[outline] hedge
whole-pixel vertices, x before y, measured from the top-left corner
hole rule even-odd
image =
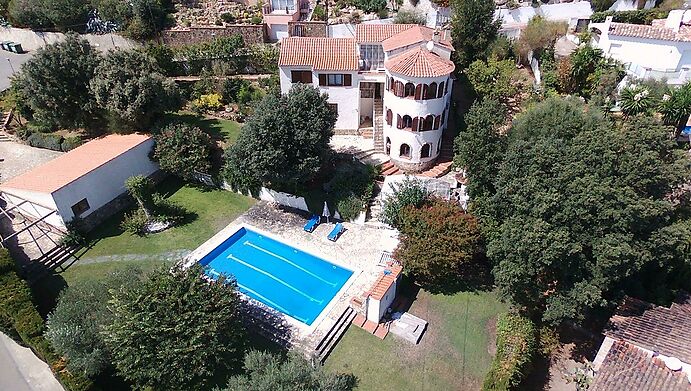
[[[74,136],[65,138],[61,135],[49,133],[42,133],[36,132],[31,134],[26,138],[27,142],[30,146],[34,147],[66,152],[73,149],[82,144],[82,139],[78,136]]]
[[[650,25],[654,19],[665,19],[669,13],[669,10],[662,10],[653,8],[655,9],[634,10],[628,11],[612,11],[596,12],[591,15],[591,22],[600,23],[605,21],[606,17],[611,16],[613,17],[613,22],[635,24],[643,24]]]
[[[537,346],[537,332],[535,326],[531,320],[523,316],[513,313],[506,313],[500,315],[497,321],[497,352],[490,369],[485,378],[482,390],[487,391],[503,391],[516,389],[530,369]]]
[[[69,390],[88,390],[92,388],[92,383],[87,379],[79,374],[74,374],[66,371],[61,357],[57,355],[43,335],[45,326],[44,321],[38,312],[32,299],[32,295],[28,284],[17,275],[15,268],[15,263],[6,249],[0,249],[0,330],[21,344],[30,347],[38,357],[47,362],[65,388]]]

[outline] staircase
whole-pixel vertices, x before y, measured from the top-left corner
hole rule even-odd
[[[385,149],[384,143],[383,130],[383,123],[384,119],[383,114],[383,104],[381,99],[375,99],[374,104],[374,111],[373,115],[374,119],[374,132],[373,136],[374,140],[374,149],[379,152],[383,153]]]
[[[356,315],[356,311],[352,307],[348,306],[340,316],[332,327],[324,336],[315,349],[315,356],[322,365],[328,356],[347,329]]]
[[[440,178],[450,172],[453,164],[453,155],[454,157],[453,144],[454,140],[452,136],[449,136],[450,131],[448,130],[444,132],[440,154],[434,166],[419,174],[423,176],[434,178]]]
[[[380,175],[385,177],[386,176],[401,174],[403,173],[402,171],[389,160],[381,165],[380,170]]]
[[[2,132],[0,132],[0,142],[9,142],[13,140],[6,134]]]
[[[359,128],[358,130],[358,134],[362,137],[366,139],[372,139],[373,137],[373,132],[374,132],[373,128]]]

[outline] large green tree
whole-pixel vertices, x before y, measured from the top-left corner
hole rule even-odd
[[[404,209],[399,229],[401,233],[399,245],[394,254],[395,258],[401,262],[406,273],[412,276],[419,285],[432,292],[452,292],[462,287],[475,286],[485,280],[487,269],[482,253],[481,237],[476,218],[466,212],[456,203],[438,199],[434,199],[420,207],[408,206]]]
[[[494,273],[497,285],[503,294],[526,309],[542,315],[543,320],[555,324],[567,319],[581,319],[588,310],[605,306],[624,292],[645,293],[644,287],[664,283],[665,278],[688,268],[689,223],[679,219],[679,208],[668,195],[689,177],[688,165],[670,138],[668,130],[651,118],[643,117],[616,127],[597,110],[588,109],[579,100],[552,98],[532,107],[515,120],[509,132],[508,145],[495,182],[496,189],[486,210],[498,224],[489,236],[488,256],[495,261]]]
[[[299,354],[289,354],[287,358],[265,352],[251,351],[245,356],[244,367],[246,374],[232,377],[227,386],[219,391],[264,391],[287,390],[336,391],[349,391],[353,389],[356,382],[353,375],[329,373],[319,366],[314,367]]]
[[[452,0],[451,5],[454,11],[451,23],[451,30],[456,63],[458,72],[464,70],[474,61],[478,59],[486,59],[491,50],[492,44],[497,37],[501,21],[496,19],[494,15],[495,9],[495,4],[493,0]]]
[[[134,268],[129,268],[111,274],[102,279],[82,281],[69,287],[61,293],[55,310],[48,316],[46,336],[57,352],[63,355],[66,359],[67,368],[71,371],[80,372],[89,377],[94,377],[110,366],[111,360],[110,353],[105,345],[101,332],[105,326],[111,323],[114,315],[107,309],[107,304],[111,297],[111,291],[133,286],[139,281],[141,271]]]
[[[177,88],[173,81],[167,79],[157,65],[154,59],[139,51],[129,50],[116,50],[110,52],[96,69],[95,76],[90,83],[90,87],[97,103],[113,117],[113,126],[130,130],[145,130],[159,117],[165,112],[177,108],[180,102]]]
[[[155,142],[155,146],[153,156],[159,163],[160,167],[164,170],[188,179],[192,178],[196,172],[203,173],[208,173],[211,167],[210,158],[212,141],[209,135],[198,128],[185,124],[170,124],[164,128],[154,136]]]
[[[491,57],[486,60],[477,60],[471,63],[466,72],[469,82],[479,98],[487,98],[499,100],[505,104],[519,92],[519,84],[518,73],[513,60],[500,60]]]
[[[242,361],[245,345],[245,335],[240,312],[241,300],[232,281],[222,279],[212,282],[203,278],[202,268],[197,265],[185,270],[178,268],[153,272],[137,287],[117,291],[108,307],[113,313],[113,322],[105,328],[106,345],[112,353],[114,363],[119,373],[138,388],[161,389],[198,389],[208,386],[210,380],[216,373],[236,369]]]
[[[287,190],[294,189],[314,178],[332,154],[329,144],[337,116],[336,112],[329,106],[326,94],[322,94],[314,87],[298,83],[285,95],[267,95],[255,108],[254,113],[243,127],[237,142],[226,151],[225,178],[233,187],[244,190],[255,190],[263,184]]]
[[[85,40],[74,34],[69,34],[64,41],[46,46],[37,50],[35,55],[23,65],[21,70],[13,81],[20,100],[31,109],[35,121],[48,128],[69,128],[82,126],[92,122],[97,111],[94,104],[94,100],[89,88],[89,83],[93,77],[100,58],[94,48]]]

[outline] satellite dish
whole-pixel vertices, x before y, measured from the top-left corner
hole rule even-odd
[[[668,357],[663,360],[668,369],[672,370],[673,371],[678,371],[682,369],[682,363],[678,358],[672,357]]]
[[[426,49],[429,51],[432,51],[434,48],[434,42],[432,41],[428,41],[426,45]]]

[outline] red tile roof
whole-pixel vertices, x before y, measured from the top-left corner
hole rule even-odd
[[[382,46],[384,51],[390,51],[407,46],[425,42],[432,41],[435,32],[433,29],[423,26],[415,25],[412,27],[404,30],[382,41]],[[448,49],[453,50],[452,45],[446,36],[448,31],[439,31],[440,36],[439,39],[438,44],[447,48]]]
[[[69,184],[133,148],[149,140],[151,136],[140,134],[118,135],[113,134],[93,140],[35,168],[0,185],[0,190],[11,189],[17,189],[48,193],[52,193]]]
[[[447,75],[453,72],[455,66],[453,62],[444,59],[422,47],[417,47],[391,58],[385,62],[385,66],[389,72],[395,73],[411,77],[439,77]]]
[[[677,33],[672,29],[659,24],[653,25],[644,25],[620,23],[611,23],[610,28],[609,35],[659,40],[676,41],[691,42],[691,27],[682,25]]]
[[[356,27],[355,38],[358,43],[379,43],[401,32],[418,25],[412,24],[358,24]]]
[[[355,40],[351,38],[331,38],[299,37],[290,37],[284,39],[281,44],[279,66],[306,66],[311,67],[315,70],[352,71],[358,71],[358,54]]]
[[[369,296],[376,300],[381,300],[389,289],[394,283],[400,274],[402,270],[402,266],[394,264],[387,267],[388,273],[382,272],[382,273],[375,282],[369,292]]]
[[[645,351],[625,342],[617,341],[611,347],[588,390],[595,391],[691,391],[691,385],[685,373],[679,371],[675,372],[667,368],[661,359],[652,357]]]
[[[612,339],[624,341],[648,350],[658,352],[666,356],[675,357],[684,362],[691,364],[691,303],[687,297],[669,307],[656,306],[634,298],[626,297],[610,320],[604,334]]]

